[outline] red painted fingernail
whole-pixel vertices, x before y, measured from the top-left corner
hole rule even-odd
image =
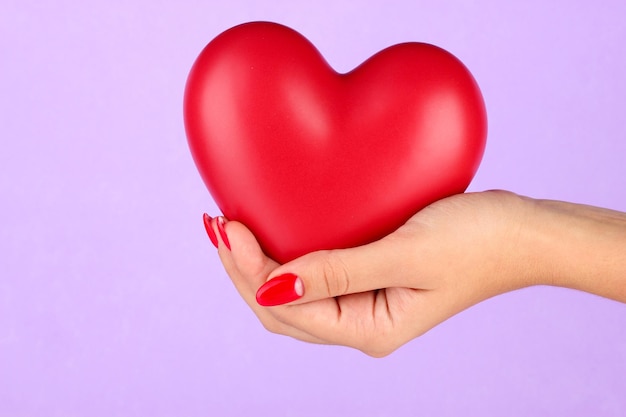
[[[302,297],[304,293],[304,289],[302,281],[297,275],[290,273],[286,273],[270,280],[260,287],[256,295],[257,302],[262,306],[275,306],[280,305],[294,301]]]
[[[203,220],[206,231],[213,245],[217,248],[218,246],[218,240],[214,230],[212,226],[212,217],[210,216],[206,213],[204,213],[203,216]]]
[[[217,225],[221,238],[225,245],[230,251],[231,249],[230,244],[225,229],[226,219],[222,216],[221,216],[217,218]]]

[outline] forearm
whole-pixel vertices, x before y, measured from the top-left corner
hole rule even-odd
[[[576,289],[621,301],[626,303],[626,213],[582,205],[548,200],[532,200],[533,214],[527,222],[529,234],[527,242],[530,246],[536,275],[534,283],[560,286]]]

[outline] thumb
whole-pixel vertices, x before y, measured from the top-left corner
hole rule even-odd
[[[392,235],[370,244],[354,248],[346,249],[317,251],[303,256],[276,268],[257,292],[256,297],[258,303],[263,306],[274,306],[288,303],[297,304],[333,297],[391,287],[402,287],[409,286],[407,280],[412,255],[405,239],[398,239]]]

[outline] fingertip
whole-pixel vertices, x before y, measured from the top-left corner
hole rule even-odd
[[[286,304],[287,303],[300,304],[328,297],[320,292],[319,279],[319,265],[323,263],[326,255],[330,251],[318,251],[309,253],[279,266],[272,271],[264,285],[259,290],[257,296],[264,293],[265,289],[270,288],[278,283],[282,282],[281,287],[284,293],[276,298],[281,302],[271,301],[272,305]],[[258,304],[265,305],[263,300]],[[270,292],[270,297],[275,296]]]
[[[302,279],[298,276],[292,273],[285,273],[269,280],[262,285],[258,290],[256,294],[256,299],[258,304],[265,307],[283,305],[300,299],[304,294],[304,285]]]
[[[216,248],[218,248],[218,241],[217,237],[213,228],[213,218],[206,213],[204,213],[203,216],[203,221],[206,232],[211,242],[215,247]]]
[[[224,216],[219,216],[216,221],[218,230],[219,233],[222,241],[228,250],[231,250],[231,247],[229,239],[227,234],[225,228],[227,221]]]
[[[249,276],[256,276],[264,272],[270,266],[274,269],[278,264],[266,256],[252,232],[246,226],[239,222],[235,221],[227,221],[224,226],[224,232],[227,236],[229,243],[230,249],[228,253],[236,266],[242,274]]]

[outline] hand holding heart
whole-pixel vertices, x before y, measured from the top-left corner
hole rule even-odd
[[[219,248],[219,256],[239,292],[268,330],[310,342],[351,346],[373,356],[384,356],[457,313],[487,298],[515,289],[538,284],[567,287],[626,302],[626,213],[562,202],[531,199],[500,190],[451,196],[432,204],[416,214],[402,227],[380,240],[357,248],[314,252],[282,265],[267,257],[250,231],[239,222],[229,222],[219,227],[215,220],[209,222],[207,231]],[[231,250],[224,244],[228,238]],[[284,304],[268,307],[261,305]]]
[[[201,174],[218,205],[230,222],[205,216],[205,225],[226,269],[241,295],[269,330],[310,342],[349,345],[373,356],[383,356],[469,306],[500,293],[539,283],[571,287],[626,302],[626,214],[566,203],[534,200],[502,191],[462,194],[479,165],[485,143],[486,121],[482,97],[471,75],[457,59],[435,46],[411,43],[393,46],[377,54],[348,74],[335,74],[306,39],[282,25],[255,23],[230,29],[207,46],[192,69],[185,94],[185,124],[192,153]]]
[[[315,252],[281,265],[264,254],[255,238],[245,226],[237,222],[227,222],[221,239],[228,238],[230,250],[220,243],[219,256],[240,294],[268,330],[309,342],[352,346],[372,356],[383,356],[462,310],[491,296],[528,285],[530,281],[524,261],[529,255],[523,235],[510,239],[517,234],[532,205],[528,200],[507,192],[487,192],[458,195],[439,201],[419,212],[395,232],[376,242],[356,248]],[[286,305],[266,307],[258,303],[263,301],[292,302]],[[209,224],[208,232],[218,237],[216,220]],[[289,279],[273,287],[273,282],[285,277],[297,277],[299,283]],[[263,288],[269,287],[268,292],[263,296]]]
[[[530,279],[524,271],[530,271],[521,261],[528,255],[523,236],[517,240],[508,238],[518,232],[532,205],[528,200],[507,192],[486,192],[457,195],[437,202],[414,215],[406,224],[390,235],[376,242],[356,248],[315,252],[281,265],[266,256],[249,230],[239,222],[227,222],[224,230],[231,249],[219,244],[219,255],[227,271],[241,295],[268,330],[309,342],[352,346],[372,356],[384,356],[460,311],[491,296],[528,285]],[[299,297],[293,280],[282,285],[291,286],[269,295],[292,303],[267,308],[258,303],[259,294],[276,279],[285,276],[295,276],[300,280]],[[215,232],[217,227],[215,219],[208,230]]]

